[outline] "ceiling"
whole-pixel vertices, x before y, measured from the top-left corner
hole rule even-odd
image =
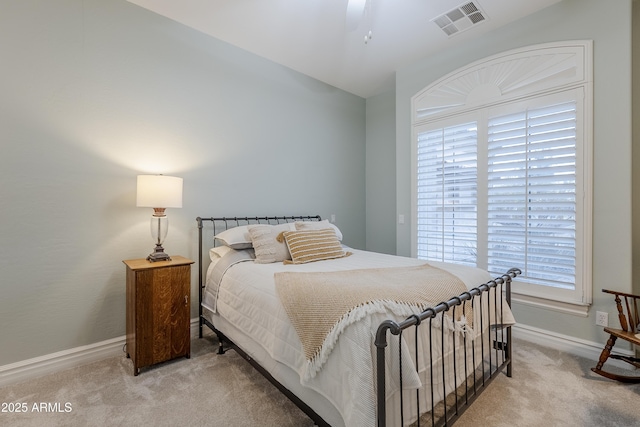
[[[392,88],[396,70],[436,52],[474,38],[560,1],[554,0],[297,0],[127,0],[133,3],[243,49],[361,97],[365,98]],[[468,16],[452,23],[461,30],[449,36],[433,19],[472,2],[484,18],[474,25]]]

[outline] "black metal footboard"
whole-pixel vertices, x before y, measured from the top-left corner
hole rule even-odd
[[[377,423],[379,427],[386,426],[389,419],[391,425],[440,426],[451,425],[499,373],[506,369],[506,375],[512,377],[512,362],[511,327],[505,324],[503,313],[503,304],[511,305],[511,280],[522,272],[518,269],[511,269],[502,276],[488,282],[399,323],[389,320],[382,323],[378,329],[375,342],[377,357]],[[455,320],[466,308],[470,306],[475,315],[472,332],[451,330],[442,326],[445,322],[444,315],[450,311]],[[412,378],[420,378],[419,382],[406,386],[407,368]],[[390,373],[389,358],[394,358],[396,362]],[[392,383],[396,393],[390,393],[388,382]],[[402,362],[411,359],[409,368]],[[395,353],[391,356],[389,347],[393,347]],[[396,340],[394,346],[389,346],[392,339]]]

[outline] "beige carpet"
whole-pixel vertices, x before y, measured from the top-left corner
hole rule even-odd
[[[182,358],[144,370],[138,377],[133,377],[131,363],[124,355],[0,389],[0,402],[6,410],[9,403],[27,403],[27,413],[0,413],[0,426],[178,426],[284,426],[301,427],[314,425],[307,417],[233,351],[221,356],[216,355],[216,339],[208,335],[204,340],[193,340],[191,360]],[[640,385],[622,385],[599,377],[588,370],[595,363],[522,341],[516,341],[514,377],[500,376],[460,419],[455,426],[640,426]],[[36,412],[33,406],[42,404],[59,412]]]
[[[503,427],[547,426],[618,427],[640,426],[640,385],[626,385],[606,379],[592,372],[590,368],[595,366],[597,360],[589,360],[516,339],[514,349],[514,367],[512,379],[501,374],[465,413],[456,424],[456,427],[482,426]],[[614,367],[613,371],[622,372]]]

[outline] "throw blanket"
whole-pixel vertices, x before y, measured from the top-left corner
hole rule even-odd
[[[361,319],[368,314],[390,312],[396,315],[407,317],[467,291],[465,284],[455,276],[441,269],[426,265],[413,267],[385,268],[313,273],[285,272],[275,273],[276,290],[289,317],[300,339],[307,361],[307,374],[313,377],[326,361],[340,334],[349,325]],[[445,322],[450,329],[457,328],[463,330],[470,324],[466,319],[472,319],[471,304],[466,304],[464,315],[462,309],[456,309],[457,320]]]

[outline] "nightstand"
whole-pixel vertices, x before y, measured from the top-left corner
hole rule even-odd
[[[127,356],[133,361],[134,375],[138,375],[140,368],[183,356],[190,358],[190,283],[191,265],[195,262],[180,256],[173,256],[170,261],[149,262],[145,259],[125,260],[126,270],[126,342]]]

